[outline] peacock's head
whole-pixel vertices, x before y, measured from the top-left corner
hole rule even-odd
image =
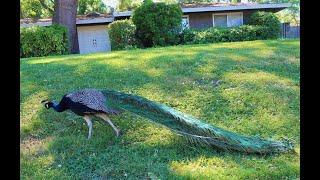
[[[48,109],[52,107],[53,106],[53,102],[52,102],[48,100],[42,100],[41,103],[44,104],[45,108]]]

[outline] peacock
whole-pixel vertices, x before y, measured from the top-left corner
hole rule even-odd
[[[79,91],[68,93],[63,96],[59,103],[53,102],[55,101],[44,100],[40,103],[44,103],[45,108],[49,109],[52,108],[57,112],[62,112],[67,110],[71,110],[74,113],[78,115],[83,117],[86,122],[89,129],[88,135],[88,139],[90,139],[92,135],[92,116],[94,116],[102,119],[109,124],[113,128],[115,132],[117,137],[122,133],[112,122],[109,117],[111,115],[117,115],[121,112],[106,106],[106,99],[104,95],[100,91],[93,89],[85,89]]]
[[[193,145],[204,145],[213,148],[229,151],[235,151],[248,153],[263,154],[279,153],[292,151],[294,147],[293,143],[287,140],[281,141],[268,140],[257,137],[240,135],[206,123],[194,117],[176,110],[170,107],[147,99],[143,97],[118,91],[105,89],[101,90],[95,89],[83,89],[64,95],[59,103],[54,102],[47,100],[42,101],[47,109],[52,108],[57,112],[61,112],[69,109],[76,114],[83,117],[89,127],[88,139],[90,139],[92,135],[92,124],[91,120],[92,116],[99,117],[109,124],[114,130],[117,136],[119,136],[121,131],[110,121],[110,116],[120,114],[125,110],[148,119],[156,123],[161,124],[169,129],[176,134],[185,138]]]

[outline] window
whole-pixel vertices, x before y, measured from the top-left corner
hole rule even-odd
[[[229,26],[231,27],[234,26],[239,26],[243,24],[243,22],[242,13],[230,13],[228,17],[229,22]]]
[[[227,14],[223,15],[214,15],[214,26],[219,27],[228,27],[227,21],[228,17],[227,19]]]
[[[181,21],[182,25],[182,29],[190,28],[189,27],[189,16],[188,15],[184,15],[182,18],[182,23]]]
[[[243,13],[241,12],[237,12],[233,13],[217,13],[213,14],[213,26],[216,27],[228,27],[239,26],[243,24]]]

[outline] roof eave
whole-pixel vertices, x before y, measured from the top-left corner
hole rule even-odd
[[[78,25],[89,24],[105,23],[110,23],[114,21],[114,18],[108,17],[110,18],[101,18],[85,19],[81,19],[77,20],[76,24]]]
[[[22,23],[21,22],[20,27],[24,27],[39,26],[50,26],[52,23],[51,19],[50,21],[42,22],[28,23]]]
[[[243,10],[265,9],[278,9],[279,11],[289,7],[291,6],[291,3],[280,3],[274,4],[276,3],[269,3],[271,4],[267,4],[241,5],[234,6],[230,5],[228,6],[224,6],[204,7],[196,7],[186,8],[182,8],[182,12],[184,13],[201,12],[222,11],[226,11]],[[125,11],[121,12],[114,12],[114,17],[128,17],[132,15],[132,11]]]
[[[182,8],[183,13],[202,12],[221,11],[228,11],[241,10],[245,10],[264,9],[284,9],[289,7],[292,5],[289,3],[282,3],[280,4],[264,4],[248,5],[230,6],[226,6],[208,7],[188,8]]]
[[[78,19],[76,23],[76,25],[93,24],[103,24],[110,23],[114,21],[114,18],[109,17],[107,18],[100,18],[84,19]],[[52,22],[51,20],[43,22],[29,23],[22,23],[21,22],[20,27],[29,27],[38,25],[39,26],[49,26],[53,23]]]
[[[113,16],[116,17],[124,17],[131,16],[132,15],[132,11],[125,11],[121,12],[114,12]]]

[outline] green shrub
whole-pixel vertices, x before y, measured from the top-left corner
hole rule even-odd
[[[224,42],[245,41],[263,39],[267,39],[267,36],[265,31],[266,27],[262,26],[243,25],[243,26],[228,28],[220,28],[214,27],[206,29],[185,29],[182,33],[180,37],[181,39],[180,43],[183,44],[192,44],[207,43]]]
[[[195,37],[198,33],[199,30],[197,29],[187,28],[185,29],[184,29],[180,35],[180,44],[190,44],[194,43],[195,39]]]
[[[27,28],[20,28],[20,57],[38,57],[42,56],[55,55],[68,54],[69,52],[67,33],[67,29],[63,26],[57,25],[54,25],[45,27],[35,26]]]
[[[278,38],[280,34],[281,30],[280,24],[281,26],[281,24],[279,20],[275,14],[270,12],[258,11],[257,11],[250,16],[248,20],[248,24],[253,25],[265,26],[267,28],[263,29],[265,30],[264,35],[265,35],[267,39],[271,39]]]
[[[137,45],[137,41],[135,35],[136,28],[132,21],[130,20],[118,20],[113,22],[108,26],[109,30],[109,36],[110,38],[112,51],[113,50],[130,49],[136,47]]]
[[[136,37],[141,43],[144,47],[161,46],[177,44],[179,43],[179,34],[181,31],[181,25],[182,11],[179,5],[177,4],[154,3],[149,1],[147,1],[134,11],[132,18],[133,22],[136,26],[137,30],[136,31]]]

